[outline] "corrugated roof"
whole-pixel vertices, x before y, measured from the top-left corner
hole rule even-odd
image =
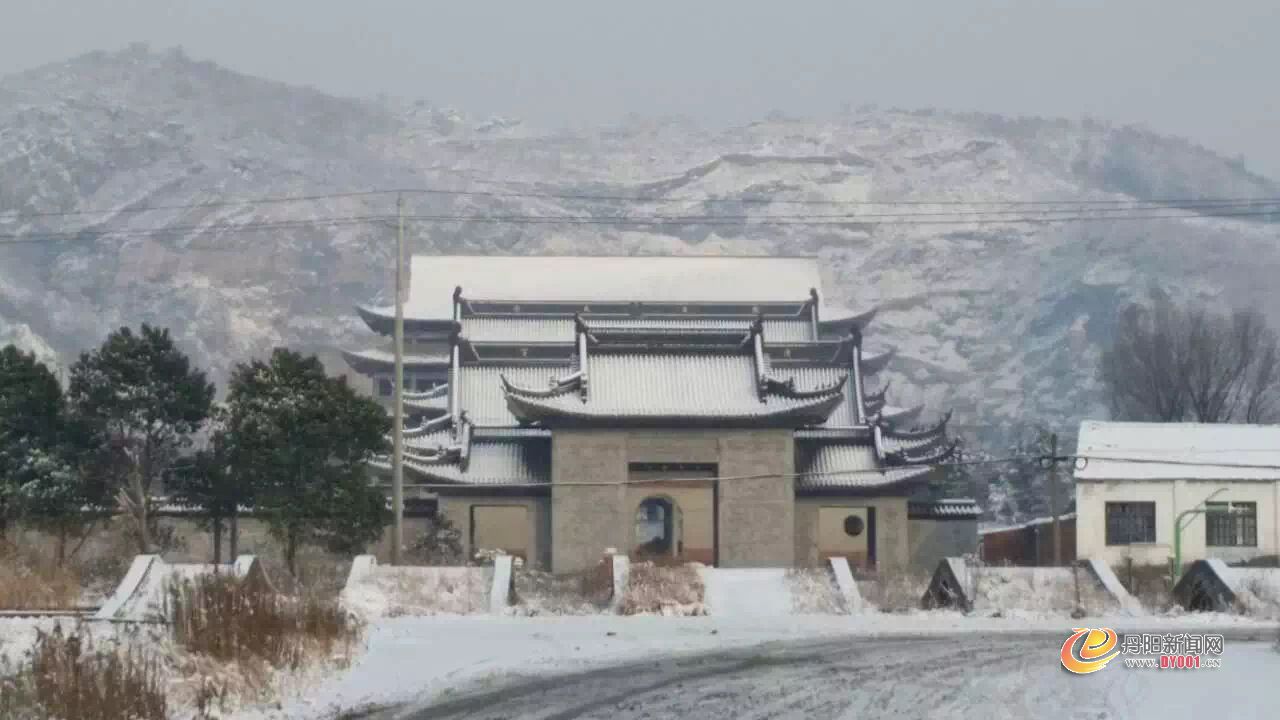
[[[575,335],[574,322],[571,318],[508,318],[472,317],[462,319],[462,336],[473,342],[542,342],[573,343]]]
[[[408,436],[404,438],[405,447],[419,452],[436,450],[436,448],[455,444],[455,440],[451,429],[444,430],[416,436]]]
[[[839,380],[848,370],[837,367],[789,365],[775,369],[775,374],[780,377],[794,377],[797,387],[813,387],[826,386]],[[857,424],[851,386],[847,386],[842,393],[842,400],[822,425],[836,427],[849,427]]]
[[[1081,423],[1076,454],[1088,457],[1087,464],[1075,470],[1075,479],[1088,480],[1122,479],[1133,480],[1203,479],[1214,480],[1280,480],[1280,425],[1115,422],[1087,421]],[[1266,467],[1232,467],[1232,465],[1261,466]]]
[[[462,319],[462,335],[472,342],[539,342],[572,343],[576,337],[572,318],[523,318],[471,317]],[[640,330],[695,330],[699,329],[740,330],[744,335],[750,330],[751,320],[706,318],[688,319],[651,318],[593,318],[587,316],[587,324],[593,328]],[[813,340],[811,322],[803,319],[774,320],[764,320],[764,337],[767,342],[807,342]]]
[[[641,302],[801,302],[809,297],[810,288],[821,288],[821,277],[817,258],[694,256],[418,256],[411,258],[409,298],[405,309],[406,315],[424,318],[452,318],[452,295],[455,287],[462,286],[464,297],[491,300]]]
[[[475,485],[502,485],[535,483],[544,484],[550,481],[550,449],[547,440],[527,440],[520,441],[472,442],[467,470],[463,471],[458,463],[424,464],[406,460],[405,465],[426,482],[439,482]]]
[[[379,347],[351,351],[343,349],[342,354],[348,365],[361,372],[372,372],[379,368],[391,368],[394,364],[394,354],[391,349]],[[448,353],[417,353],[406,351],[404,357],[405,367],[442,366],[448,365],[450,358]]]
[[[930,517],[953,518],[976,518],[981,516],[982,511],[974,499],[968,498],[958,498],[933,501],[912,501],[908,503],[908,516],[926,518]]]
[[[577,391],[543,398],[526,398],[513,393],[512,402],[560,415],[575,417],[680,418],[761,418],[811,409],[825,413],[832,396],[796,399],[768,393],[761,402],[757,390],[753,357],[747,355],[599,353],[588,357],[588,391],[585,403]],[[509,377],[515,384],[533,388],[546,387],[546,382],[520,383]],[[798,384],[797,389],[808,390],[814,386]]]
[[[572,372],[571,366],[502,364],[498,365],[462,365],[461,370],[462,376],[460,397],[461,407],[473,424],[483,426],[514,426],[519,424],[508,408],[501,380],[504,375],[511,381],[528,387],[539,388],[547,387],[551,378],[567,375]]]
[[[803,473],[796,481],[796,489],[828,489],[873,487],[891,484],[921,476],[929,472],[929,467],[911,467],[881,468],[871,445],[838,443],[808,445],[800,448],[798,472]]]

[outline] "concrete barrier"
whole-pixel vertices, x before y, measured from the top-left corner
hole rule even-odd
[[[1132,596],[1119,580],[1110,566],[1106,563],[1097,559],[1084,559],[1080,563],[1090,574],[1114,600],[1123,611],[1138,612],[1142,610],[1141,605],[1137,599]]]
[[[1186,610],[1228,612],[1236,611],[1273,616],[1280,615],[1280,568],[1229,567],[1222,559],[1203,559],[1193,562],[1172,590],[1175,598]]]
[[[959,609],[967,612],[973,610],[972,592],[967,565],[963,558],[949,557],[940,561],[922,598],[921,604],[924,609],[937,609],[946,608]]]
[[[612,576],[612,595],[610,601],[610,610],[615,613],[619,612],[628,586],[630,571],[630,563],[627,555],[615,554],[611,556]]]
[[[344,589],[350,589],[373,572],[378,565],[377,557],[370,555],[361,555],[354,558],[346,581],[344,585]]]
[[[271,585],[260,563],[251,555],[239,556],[232,565],[188,563],[166,563],[160,555],[140,555],[135,558],[125,576],[112,594],[93,616],[93,620],[120,622],[166,622],[168,592],[173,585],[195,580],[201,577],[225,573],[259,583],[269,590]]]
[[[847,559],[841,555],[829,560],[840,596],[843,600],[846,612],[851,613],[861,612],[863,608],[863,601]]]
[[[1071,566],[1030,567],[1020,566],[990,566],[970,564],[965,559],[952,557],[940,562],[921,601],[921,606],[927,609],[950,608],[967,612],[982,611],[1001,613],[1011,610],[1100,613],[1121,609],[1129,596],[1107,567]],[[1103,578],[1115,581],[1110,588]]]
[[[490,614],[503,614],[510,603],[512,592],[514,588],[513,559],[510,555],[499,555],[494,558],[494,571],[490,595]]]

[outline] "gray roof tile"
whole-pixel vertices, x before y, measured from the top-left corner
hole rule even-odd
[[[473,424],[480,426],[515,426],[519,424],[508,408],[500,377],[505,376],[512,381],[527,387],[540,388],[547,387],[551,378],[569,374],[572,370],[569,366],[504,364],[500,365],[464,365],[461,369],[461,407]]]
[[[462,335],[472,342],[538,342],[573,343],[575,336],[574,321],[570,318],[549,318],[471,317],[462,319]],[[745,335],[750,329],[751,321],[744,319],[688,318],[592,318],[588,315],[587,322],[592,329],[654,330],[659,331],[708,329],[723,330],[739,330]],[[811,324],[805,319],[768,319],[764,321],[765,342],[807,342],[813,340]]]
[[[929,467],[911,467],[881,468],[871,445],[844,443],[814,444],[805,443],[798,451],[799,463],[798,471],[802,474],[796,481],[797,490],[877,487],[900,482],[922,476],[929,472]]]
[[[811,288],[822,287],[818,260],[814,258],[699,256],[416,256],[410,260],[410,289],[405,316],[428,318],[451,318],[453,289],[460,286],[466,298],[496,300],[630,302],[801,302],[807,299]]]
[[[784,415],[790,412],[828,411],[833,396],[825,395],[814,398],[792,398],[768,393],[761,401],[756,385],[754,362],[749,355],[599,353],[589,356],[587,372],[588,391],[586,401],[575,391],[544,397],[526,397],[516,391],[511,394],[510,401],[531,413],[545,412],[557,415],[585,418],[761,418]],[[509,378],[515,384],[534,389],[546,388],[546,383],[518,383]],[[812,385],[797,384],[799,390],[812,389]]]

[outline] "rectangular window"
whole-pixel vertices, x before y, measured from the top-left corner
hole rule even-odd
[[[378,379],[378,392],[381,397],[390,397],[393,393],[393,383],[391,379],[383,377]]]
[[[1156,538],[1155,523],[1155,502],[1108,502],[1105,509],[1106,519],[1106,545],[1125,545],[1139,543],[1154,543]]]
[[[1232,547],[1240,546],[1257,547],[1257,505],[1252,502],[1212,502],[1206,504],[1206,542],[1207,546]]]

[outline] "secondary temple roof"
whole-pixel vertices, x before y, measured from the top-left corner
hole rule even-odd
[[[412,258],[410,290],[405,307],[406,333],[420,332],[405,365],[436,368],[449,383],[422,393],[404,393],[407,416],[405,466],[418,483],[430,485],[521,486],[546,484],[551,478],[550,436],[556,426],[785,427],[796,431],[797,492],[850,492],[917,482],[953,450],[946,436],[946,418],[930,426],[908,428],[924,408],[890,405],[888,382],[870,379],[888,367],[894,351],[863,355],[862,334],[876,312],[821,304],[819,262],[813,258],[712,257],[523,257],[423,256]],[[379,349],[347,353],[348,362],[360,372],[385,376],[392,364],[389,351]],[[365,307],[360,312],[374,331],[389,334],[393,309]]]

